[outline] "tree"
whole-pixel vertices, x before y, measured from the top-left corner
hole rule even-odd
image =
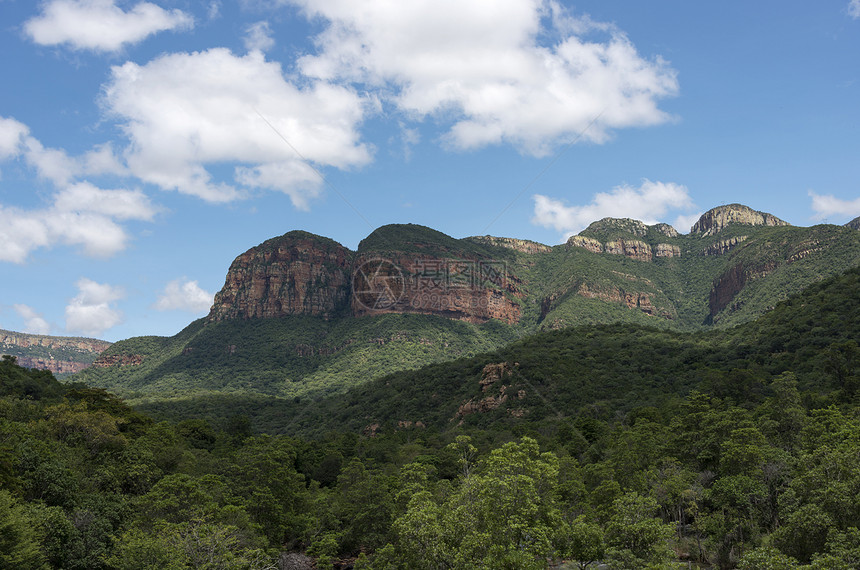
[[[5,568],[27,570],[39,570],[48,568],[45,558],[40,549],[40,537],[37,531],[37,524],[30,516],[25,506],[19,504],[7,490],[0,490],[0,567]]]
[[[673,555],[669,542],[674,533],[673,525],[663,523],[656,515],[659,507],[655,499],[633,492],[629,492],[614,501],[611,516],[606,528],[607,558],[622,568],[643,568],[649,565],[663,563],[671,559]]]

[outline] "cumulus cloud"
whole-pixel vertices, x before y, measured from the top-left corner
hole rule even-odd
[[[76,284],[79,292],[69,303],[65,308],[66,330],[70,332],[95,337],[99,336],[105,331],[121,323],[123,314],[113,306],[115,302],[124,298],[125,294],[121,288],[99,283],[86,278],[80,278]]]
[[[32,136],[27,126],[11,117],[0,117],[0,161],[22,157],[28,165],[35,169],[39,176],[57,185],[67,184],[73,178],[88,174],[123,174],[125,170],[117,158],[110,144],[99,145],[81,157],[70,157],[63,149],[47,148],[36,138]]]
[[[25,138],[29,133],[29,127],[12,118],[0,117],[0,160],[5,160],[16,157],[22,152]]]
[[[813,219],[820,221],[833,216],[840,218],[853,218],[860,215],[860,197],[853,200],[845,200],[837,198],[832,195],[820,195],[812,191],[808,192],[812,202],[812,208],[814,212]]]
[[[269,24],[265,20],[248,25],[245,29],[245,34],[244,43],[247,50],[250,51],[255,50],[264,52],[272,48],[275,44]]]
[[[411,2],[318,0],[293,0],[309,17],[325,19],[329,26],[315,38],[318,52],[299,59],[299,69],[308,76],[370,86],[407,115],[419,119],[431,115],[454,121],[445,139],[452,148],[469,149],[509,142],[527,153],[541,155],[582,133],[582,140],[604,141],[613,129],[660,124],[671,118],[657,106],[658,100],[678,93],[676,74],[663,59],[644,59],[625,35],[612,26],[570,16],[558,3],[551,0],[416,0]]]
[[[646,179],[637,189],[627,185],[615,187],[612,191],[599,193],[594,196],[590,204],[568,206],[563,201],[542,195],[534,195],[534,212],[533,223],[562,232],[565,240],[584,229],[592,222],[608,217],[637,219],[649,225],[657,223],[671,211],[684,211],[695,207],[685,186],[673,183],[655,182]]]
[[[132,62],[113,68],[111,80],[105,88],[104,104],[108,112],[119,119],[131,143],[125,157],[131,174],[165,189],[172,189],[213,202],[227,202],[241,197],[240,190],[231,184],[215,182],[206,167],[219,163],[235,164],[235,182],[285,192],[298,208],[306,208],[309,200],[319,192],[320,181],[311,182],[305,160],[319,167],[331,166],[343,169],[366,164],[372,159],[370,149],[359,141],[358,126],[364,116],[365,101],[350,88],[316,81],[298,87],[286,79],[278,63],[267,61],[262,52],[253,51],[239,58],[223,47],[202,52],[167,54],[142,66]]]
[[[25,322],[22,332],[40,335],[48,335],[51,331],[51,326],[42,316],[29,306],[24,304],[16,304],[12,306],[18,314]]]
[[[855,19],[860,19],[860,0],[851,0],[848,5],[847,9],[849,16]]]
[[[191,16],[177,9],[169,11],[149,2],[140,2],[126,12],[116,5],[115,0],[50,0],[43,5],[41,14],[27,21],[24,25],[25,33],[35,42],[42,45],[67,45],[73,49],[112,52],[120,50],[124,45],[137,43],[151,35],[162,31],[189,28],[193,27],[193,20]]]
[[[196,281],[181,278],[169,282],[153,307],[160,311],[181,310],[196,313],[201,313],[209,310],[213,302],[214,294],[203,290]]]
[[[151,221],[158,211],[142,191],[121,189],[111,190],[101,189],[87,182],[81,182],[69,186],[55,194],[52,206],[43,209],[27,210],[0,205],[0,261],[23,263],[33,250],[58,244],[80,246],[87,255],[98,257],[107,257],[125,249],[129,236],[118,222],[131,220]]]

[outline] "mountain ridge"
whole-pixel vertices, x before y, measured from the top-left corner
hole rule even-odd
[[[278,398],[313,398],[342,391],[387,373],[468,356],[480,350],[491,350],[537,332],[579,325],[622,322],[686,332],[729,327],[754,319],[802,288],[860,264],[860,233],[843,226],[822,225],[805,228],[788,225],[769,214],[731,205],[711,210],[700,219],[699,232],[682,235],[666,224],[647,225],[630,219],[603,219],[564,243],[552,247],[513,238],[480,236],[458,239],[416,224],[393,224],[376,229],[353,251],[330,239],[297,230],[272,239],[239,255],[230,267],[208,317],[196,321],[174,337],[137,337],[116,343],[76,379],[115,391],[133,402],[238,392]]]

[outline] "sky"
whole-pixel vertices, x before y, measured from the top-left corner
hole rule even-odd
[[[193,0],[0,0],[0,329],[116,340],[143,335],[172,335],[207,312],[233,258],[261,242],[297,228],[329,237],[352,249],[375,228],[390,223],[424,224],[457,238],[488,234],[557,244],[605,216],[669,223],[685,234],[703,211],[723,204],[742,203],[797,225],[843,224],[860,215],[860,0],[691,2],[687,0],[591,0]]]

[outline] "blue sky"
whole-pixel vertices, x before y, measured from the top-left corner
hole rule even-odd
[[[374,228],[387,223],[419,223],[458,237],[489,234],[558,243],[606,215],[669,223],[685,233],[703,210],[737,201],[800,225],[847,222],[860,213],[860,0],[723,2],[655,1],[431,0],[242,0],[236,1],[0,0],[0,328],[44,334],[89,336],[114,340],[140,335],[171,335],[207,312],[233,258],[253,245],[296,228],[328,236],[353,249]]]

